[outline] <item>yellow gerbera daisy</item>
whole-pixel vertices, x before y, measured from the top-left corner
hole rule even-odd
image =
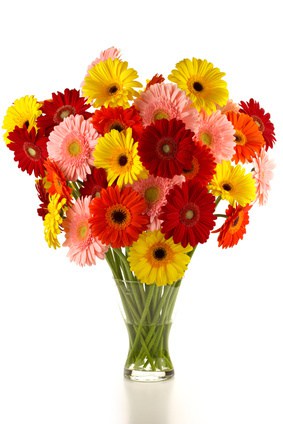
[[[135,181],[141,178],[144,178],[144,169],[137,152],[137,144],[132,137],[132,128],[128,128],[124,131],[120,132],[114,129],[107,133],[102,137],[99,138],[94,151],[94,165],[98,168],[105,168],[107,175],[107,180],[110,186],[115,180],[120,188],[129,183],[131,184]]]
[[[66,203],[66,199],[64,198],[59,202],[60,197],[59,193],[54,195],[50,196],[50,200],[48,206],[48,212],[44,219],[44,231],[45,239],[49,247],[56,248],[61,246],[58,240],[58,236],[61,232],[60,227],[63,221],[61,213],[63,207]]]
[[[103,105],[106,107],[109,106],[113,107],[118,106],[129,107],[129,100],[131,100],[139,94],[134,89],[134,87],[142,87],[141,83],[134,80],[138,77],[138,73],[133,69],[128,67],[128,62],[110,58],[95,65],[88,71],[82,85],[82,92],[84,96],[88,98],[91,103],[93,101],[94,107],[99,107]]]
[[[204,60],[193,58],[193,60],[185,59],[176,64],[176,69],[174,69],[168,77],[169,80],[176,83],[180,89],[184,90],[193,103],[194,107],[199,111],[203,110],[209,114],[214,111],[215,111],[217,106],[223,106],[227,103],[229,95],[227,88],[227,83],[221,79],[225,74],[213,66],[214,65],[206,60]]]
[[[15,129],[16,126],[23,128],[24,126],[29,130],[36,125],[36,120],[42,113],[40,109],[41,105],[33,95],[25,96],[15,100],[13,104],[8,108],[5,116],[3,122],[2,128],[6,131],[4,135],[4,138],[7,144],[9,144],[8,134]]]
[[[155,284],[159,286],[171,284],[182,278],[190,261],[190,257],[188,254],[193,248],[189,245],[185,248],[180,244],[174,244],[172,237],[166,240],[163,234],[158,230],[153,232],[149,231],[141,233],[137,241],[133,243],[129,250],[128,259],[132,271],[141,282],[148,284]]]
[[[236,202],[243,207],[255,200],[256,196],[256,185],[251,173],[246,174],[244,168],[240,165],[233,166],[229,161],[222,161],[221,163],[217,164],[214,176],[208,187],[211,191],[213,195],[222,197],[222,199],[227,200],[233,207]]]

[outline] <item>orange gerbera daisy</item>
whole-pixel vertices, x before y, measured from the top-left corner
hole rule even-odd
[[[63,198],[67,199],[67,204],[70,204],[72,199],[72,190],[67,184],[66,178],[58,166],[54,162],[48,159],[44,163],[45,171],[46,169],[46,174],[44,180],[44,187],[49,194],[51,195],[60,194],[59,202]]]
[[[146,90],[150,87],[155,84],[159,84],[165,81],[165,79],[162,74],[158,75],[160,74],[155,74],[148,82],[147,80],[147,84],[145,90]]]
[[[90,204],[91,217],[89,220],[91,230],[93,237],[97,237],[101,242],[114,248],[130,246],[132,242],[137,240],[140,234],[147,228],[149,221],[149,217],[145,213],[147,206],[144,198],[130,187],[126,187],[120,190],[118,186],[110,186],[106,189],[102,189],[100,193],[100,197],[93,198]]]
[[[237,113],[232,111],[227,113],[227,117],[229,121],[233,124],[235,131],[235,153],[232,159],[236,162],[234,163],[243,162],[241,163],[251,162],[255,156],[259,153],[265,142],[261,132],[258,126],[255,122],[251,117],[244,113]]]
[[[243,238],[243,237],[246,232],[246,227],[249,222],[249,211],[253,205],[247,205],[243,207],[239,205],[235,208],[229,205],[226,213],[227,218],[225,222],[219,230],[218,243],[219,247],[225,248],[232,247],[237,244],[239,240]]]

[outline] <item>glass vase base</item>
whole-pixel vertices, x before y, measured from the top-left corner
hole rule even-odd
[[[173,377],[174,375],[174,370],[157,371],[153,371],[147,370],[142,371],[124,368],[124,377],[132,381],[141,382],[156,382],[165,381]]]

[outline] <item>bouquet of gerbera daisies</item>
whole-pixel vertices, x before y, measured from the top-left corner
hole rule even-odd
[[[42,218],[45,238],[49,247],[67,246],[69,259],[82,266],[95,264],[97,258],[107,259],[116,280],[123,278],[149,285],[164,286],[176,284],[183,276],[198,244],[205,243],[212,232],[218,233],[218,245],[223,248],[233,247],[245,235],[251,209],[256,202],[263,206],[267,200],[273,164],[267,156],[275,141],[274,128],[269,116],[255,99],[236,103],[230,100],[227,85],[223,78],[225,74],[206,60],[193,58],[180,61],[168,76],[168,83],[162,75],[155,74],[144,86],[138,81],[138,73],[121,59],[119,51],[114,47],[102,52],[89,67],[79,90],[66,88],[63,92],[52,93],[51,98],[39,101],[32,95],[19,98],[8,108],[3,125],[7,147],[14,152],[14,158],[21,170],[35,175],[39,202],[38,215]],[[218,211],[220,201],[224,201],[225,209]],[[136,308],[140,308],[135,296]]]

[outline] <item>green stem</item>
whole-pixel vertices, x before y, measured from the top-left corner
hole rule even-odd
[[[194,254],[196,249],[198,245],[197,245],[193,248],[194,249],[187,254],[190,256],[191,260],[192,259],[193,255]],[[180,282],[182,281],[180,280],[179,280]]]
[[[164,291],[163,295],[155,310],[155,312],[152,318],[152,324],[146,338],[145,342],[148,347],[148,348],[151,352],[151,349],[155,342],[156,334],[156,329],[160,322],[159,320],[160,318],[160,314],[163,307],[169,294],[169,290],[165,290],[167,291]],[[140,356],[144,355],[144,351],[140,351]],[[158,290],[158,287],[154,285],[153,287]]]
[[[133,344],[130,349],[129,356],[130,358],[132,355],[135,351],[138,345],[141,341],[141,335],[147,315],[150,305],[154,291],[155,286],[153,285],[152,285],[147,295],[146,301],[144,307],[143,313],[142,314],[140,320],[135,337],[135,340]],[[150,350],[147,343],[145,339],[145,343],[143,347],[145,346],[147,351],[151,351]]]
[[[117,256],[119,258],[121,267],[123,271],[123,273],[128,284],[132,284],[132,288],[129,292],[129,297],[132,293],[133,297],[133,300],[138,311],[140,316],[142,315],[143,309],[143,303],[138,285],[135,283],[136,279],[131,272],[127,258],[120,249],[115,249],[114,252]]]
[[[217,206],[221,200],[222,199],[221,195],[219,196],[218,196],[215,202],[215,207],[217,207]]]

